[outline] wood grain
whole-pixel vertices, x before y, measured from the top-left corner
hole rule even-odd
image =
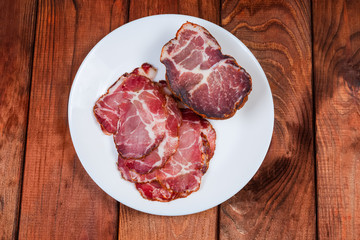
[[[202,239],[207,240],[216,239],[217,233],[217,209],[216,207],[203,212],[190,215],[170,217],[164,216],[157,216],[144,213],[134,210],[123,205],[120,206],[119,228],[119,239],[140,239],[144,240],[163,239]]]
[[[220,5],[219,1],[215,0],[189,0],[185,1],[177,0],[176,1],[170,0],[147,0],[141,1],[131,0],[130,3],[129,16],[129,20],[131,21],[142,17],[159,14],[181,14],[193,16],[202,18],[215,23],[219,25],[219,9]]]
[[[213,208],[201,213],[184,216],[172,217],[158,216],[142,213],[120,204],[119,227],[119,239],[123,240],[128,239],[181,239],[216,239],[217,235],[217,208]],[[150,15],[170,13],[175,13],[184,14],[201,17],[213,22],[218,23],[219,15],[219,1],[196,1],[194,0],[188,1],[151,0],[141,1],[130,0],[129,20],[133,20]]]
[[[319,239],[359,239],[360,233],[360,110],[360,1],[313,1],[314,70],[316,122],[316,152],[318,184],[318,225]]]
[[[311,40],[311,10],[309,1],[294,0],[290,1],[246,1],[226,0],[222,2],[221,22],[224,27],[238,37],[253,53],[259,61],[265,72],[272,90],[275,109],[275,121],[272,142],[268,153],[258,172],[250,182],[235,196],[222,205],[220,209],[220,239],[314,239],[316,235],[315,195],[313,137],[312,67]]]
[[[0,70],[1,74],[0,87],[0,171],[1,178],[0,185],[0,239],[15,239],[17,234],[20,200],[22,174],[24,154],[26,134],[29,94],[29,89],[31,78],[31,73],[35,27],[35,23],[36,1],[0,1],[0,8],[3,12],[0,16],[1,27],[0,28]]]
[[[120,12],[116,8],[121,7],[121,3],[110,1],[44,1],[39,1],[33,67],[28,129],[21,210],[19,234],[19,239],[116,239],[118,222],[118,203],[97,187],[84,170],[74,151],[70,137],[67,121],[67,105],[70,88],[76,72],[82,60],[94,45],[111,30],[111,12]],[[126,12],[121,12],[119,23],[124,22],[127,17]]]

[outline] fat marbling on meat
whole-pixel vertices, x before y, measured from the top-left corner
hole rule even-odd
[[[207,170],[215,149],[216,134],[210,123],[189,109],[180,109],[177,102],[173,98],[163,81],[156,83],[152,81],[157,70],[147,63],[138,68],[129,74],[125,74],[108,89],[107,93],[100,97],[94,107],[94,113],[104,133],[113,135],[118,154],[118,169],[125,180],[135,183],[135,187],[144,198],[157,201],[169,201],[186,196],[199,189],[202,176]]]
[[[137,180],[148,180],[141,182],[137,182],[136,187],[143,197],[151,200],[166,201],[185,197],[199,189],[202,177],[207,171],[209,162],[214,153],[216,134],[210,123],[206,120],[199,116],[189,109],[182,109],[182,124],[179,130],[180,139],[178,148],[174,155],[172,155],[162,168],[157,169],[153,172],[146,175],[147,179],[141,179],[140,175]],[[126,169],[120,169],[120,172],[126,171]],[[129,175],[133,174],[128,172]]]
[[[93,110],[94,114],[102,129],[105,134],[111,135],[116,133],[117,125],[119,118],[119,103],[123,97],[123,93],[121,87],[124,80],[128,78],[128,76],[134,74],[143,76],[148,78],[152,80],[155,78],[157,70],[149,64],[145,63],[140,67],[134,69],[130,74],[126,73],[121,76],[107,91],[107,92],[98,99],[95,104]]]
[[[203,117],[214,119],[225,119],[234,115],[237,109],[241,108],[246,101],[251,90],[252,85],[250,76],[243,68],[239,66],[234,58],[230,56],[222,54],[220,46],[216,40],[205,28],[193,23],[187,22],[177,31],[176,37],[165,44],[162,50],[160,60],[166,66],[166,78],[170,88],[174,95],[190,108]]]
[[[130,169],[140,174],[145,174],[150,172],[157,168],[159,168],[163,166],[170,156],[174,154],[178,147],[179,139],[178,130],[181,124],[182,118],[181,113],[177,106],[177,104],[173,98],[169,95],[165,95],[166,99],[166,103],[165,107],[168,113],[168,116],[166,120],[165,131],[165,136],[163,140],[156,149],[155,149],[148,155],[142,159],[119,159],[119,161],[124,161],[124,165]]]
[[[209,133],[215,135],[215,131],[212,129],[211,133],[208,130],[208,126],[211,126],[209,122],[197,115],[189,109],[182,109],[182,124],[179,130],[180,137],[178,150],[175,153],[158,172],[157,177],[160,183],[168,189],[170,189],[183,196],[187,195],[199,189],[202,175],[207,171],[209,161],[213,154],[210,145],[210,143],[205,136],[205,132]],[[215,140],[211,145],[215,148]]]
[[[131,74],[126,73],[108,89],[107,93],[99,98],[94,107],[94,113],[104,132],[108,134],[113,134],[116,147],[120,155],[124,158],[133,158],[138,159],[144,157],[157,148],[164,138],[166,130],[166,122],[168,114],[165,108],[166,103],[166,99],[159,86],[152,81],[156,73],[156,69],[149,64],[144,63],[140,68],[136,68]]]

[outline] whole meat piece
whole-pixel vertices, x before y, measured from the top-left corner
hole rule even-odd
[[[186,105],[198,114],[204,117],[214,119],[224,119],[229,118],[234,115],[237,110],[243,106],[247,99],[252,87],[251,77],[243,68],[239,66],[234,58],[230,56],[222,54],[220,46],[213,36],[204,28],[194,23],[186,22],[177,32],[176,37],[165,44],[162,50],[160,60],[166,66],[166,79],[171,91]]]

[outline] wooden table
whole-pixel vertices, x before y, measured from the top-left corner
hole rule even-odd
[[[251,0],[189,0],[185,1],[157,0],[50,1],[38,0],[2,0],[1,5],[0,68],[1,72],[0,89],[0,239],[11,239],[219,239],[360,239],[360,1],[354,0],[313,1]],[[221,205],[207,211],[187,216],[173,217],[154,216],[133,210],[117,202],[102,191],[88,176],[76,155],[70,137],[67,119],[67,105],[70,88],[79,66],[90,49],[109,32],[128,22],[142,17],[162,13],[180,13],[204,18],[229,30],[248,46],[262,65],[271,86],[275,108],[274,133],[269,151],[259,171],[243,190]]]

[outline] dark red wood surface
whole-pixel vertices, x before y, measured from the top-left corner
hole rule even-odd
[[[31,81],[34,41],[34,34],[37,8],[36,1],[29,1],[24,5],[24,1],[0,1],[0,8],[3,12],[0,16],[1,23],[0,32],[0,69],[1,73],[0,88],[0,130],[0,221],[0,239],[7,239],[16,236],[18,231],[19,209],[21,194],[21,190],[26,137],[27,122],[28,116],[29,94]]]
[[[123,0],[85,1],[17,0],[13,1],[1,1],[0,56],[0,133],[0,239],[233,239],[357,239],[360,235],[360,96],[360,1],[248,0],[175,0]],[[88,176],[77,157],[71,142],[67,120],[67,101],[73,79],[83,59],[94,45],[109,32],[129,21],[146,16],[163,13],[177,13],[201,17],[222,26],[241,40],[254,54],[263,68],[271,86],[275,110],[275,122],[273,138],[268,154],[256,175],[238,194],[219,206],[197,214],[175,217],[157,216],[139,212],[122,205],[103,192]]]
[[[320,239],[360,239],[360,233],[360,97],[360,1],[331,1],[327,2],[313,1],[313,39],[314,73],[314,95],[316,118],[316,145],[318,200],[317,210],[318,216],[318,230]]]
[[[72,81],[81,62],[91,48],[105,35],[110,31],[111,23],[111,14],[114,9],[113,1],[86,2],[78,1],[39,1],[37,14],[30,100],[27,134],[26,148],[19,230],[19,239],[113,239],[117,238],[118,212],[118,203],[101,191],[86,173],[76,155],[71,141],[67,121],[67,101]]]
[[[275,112],[274,132],[270,149],[259,171],[243,190],[220,207],[220,239],[276,239],[295,239],[299,237],[305,239],[314,239],[316,235],[316,222],[313,133],[312,72],[311,35],[311,10],[309,1],[272,1],[266,2],[260,1],[224,1],[222,5],[222,26],[230,31],[245,43],[258,59],[266,74],[272,90]]]

